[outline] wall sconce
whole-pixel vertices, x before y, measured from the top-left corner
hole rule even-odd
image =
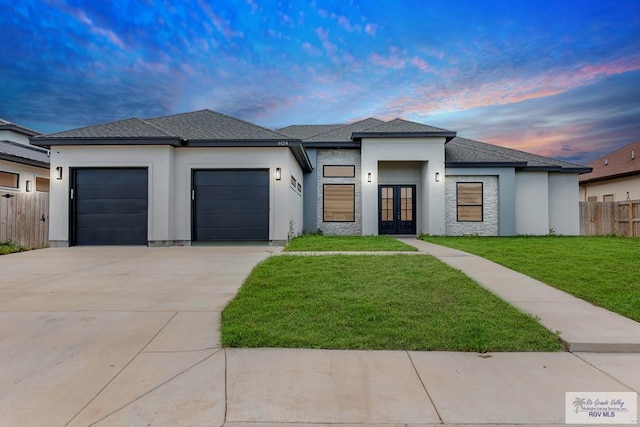
[[[275,170],[275,179],[278,181],[282,180],[281,179],[281,168],[279,167],[278,166]]]
[[[56,167],[56,172],[57,174],[56,179],[61,181],[63,173],[63,168],[61,167]]]
[[[32,190],[32,182],[31,180],[27,180],[25,184],[26,184],[26,188],[25,186],[26,192],[31,192]]]
[[[441,173],[437,172],[435,174],[435,182],[440,182],[440,174]]]
[[[368,183],[372,182],[372,174],[370,171],[367,176],[367,182],[370,182]]]

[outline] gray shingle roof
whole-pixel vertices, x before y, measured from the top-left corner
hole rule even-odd
[[[450,132],[448,130],[418,123],[397,118],[369,128],[361,132],[370,132],[375,133],[379,132],[390,133],[412,133],[435,132]]]
[[[163,129],[168,133],[189,140],[271,140],[288,139],[288,136],[254,124],[206,109],[198,111],[150,119],[146,121]]]
[[[191,140],[276,140],[290,138],[284,135],[257,125],[205,109],[193,112],[148,119],[133,118],[70,130],[42,136],[43,139],[91,138],[166,138],[170,137]]]
[[[369,118],[347,125],[319,134],[313,136],[304,140],[306,142],[350,142],[351,140],[352,133],[359,132],[377,125],[383,124],[383,121],[373,118]]]
[[[322,124],[320,125],[293,125],[282,128],[276,129],[277,132],[284,134],[292,138],[301,139],[303,140],[319,134],[327,132],[336,129],[340,127],[345,126],[344,124]]]
[[[44,167],[48,167],[50,160],[47,150],[10,141],[0,141],[0,158],[5,160],[12,161],[19,163]]]
[[[588,169],[583,166],[568,162],[553,159],[517,150],[472,140],[460,137],[456,137],[449,142],[445,147],[445,161],[448,163],[485,163],[489,164],[496,163],[526,163],[526,167],[543,168],[579,169],[581,170]]]
[[[41,136],[48,138],[121,138],[134,138],[145,137],[150,138],[175,136],[168,133],[147,121],[137,118],[131,118],[113,122],[64,131],[52,134]]]

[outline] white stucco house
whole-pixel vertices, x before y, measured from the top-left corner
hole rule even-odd
[[[15,193],[36,192],[34,191],[49,192],[49,159],[48,150],[30,145],[30,138],[41,134],[38,132],[0,118],[0,191],[4,197]]]
[[[458,137],[455,132],[400,119],[383,121],[372,118],[345,125],[301,125],[272,130],[208,110],[194,112],[148,119],[134,118],[32,138],[32,144],[51,149],[51,189],[50,238],[52,246],[83,245],[188,245],[199,242],[249,240],[280,243],[305,231],[321,230],[326,234],[371,235],[386,234],[479,235],[556,234],[579,235],[578,175],[591,170],[582,166]]]

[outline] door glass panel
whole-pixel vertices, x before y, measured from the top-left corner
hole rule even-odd
[[[393,188],[385,187],[381,189],[381,221],[393,221]]]
[[[413,205],[413,189],[409,187],[402,187],[401,190],[401,195],[400,208],[401,206],[400,219],[403,221],[413,221],[413,211],[412,213]]]

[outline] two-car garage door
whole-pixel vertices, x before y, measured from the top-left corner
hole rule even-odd
[[[148,197],[148,168],[81,168],[72,170],[71,217],[71,245],[146,245],[148,241],[149,202]],[[252,240],[265,241],[269,239],[269,170],[194,170],[192,176],[192,241]]]

